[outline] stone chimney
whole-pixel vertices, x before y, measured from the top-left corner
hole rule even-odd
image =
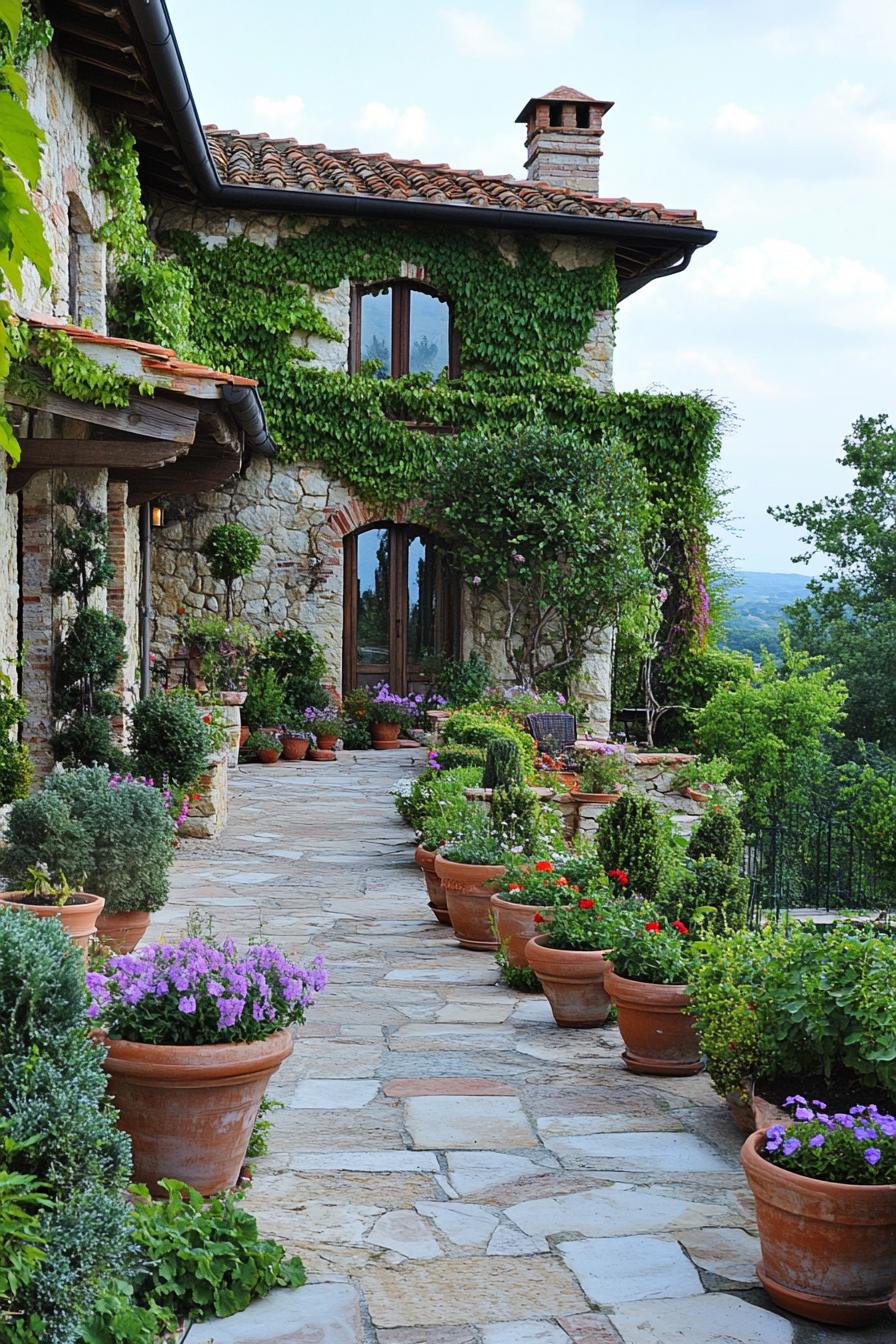
[[[600,142],[603,133],[602,120],[605,113],[613,106],[612,102],[598,100],[567,86],[560,86],[542,97],[530,99],[516,120],[526,124],[527,174],[529,179],[596,195],[598,191]]]

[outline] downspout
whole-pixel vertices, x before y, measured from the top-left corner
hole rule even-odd
[[[141,533],[141,555],[142,561],[140,614],[141,652],[140,698],[144,699],[149,695],[151,688],[151,656],[150,647],[154,614],[152,606],[152,536],[151,503],[146,502],[141,505],[140,519]]]

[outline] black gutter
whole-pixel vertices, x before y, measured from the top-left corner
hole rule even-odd
[[[226,383],[221,388],[223,400],[228,406],[238,424],[244,433],[247,447],[252,451],[270,457],[276,456],[277,447],[268,430],[264,409],[257,388]]]
[[[633,241],[653,242],[662,253],[681,251],[689,254],[714,240],[717,231],[689,226],[510,209],[395,200],[284,188],[256,187],[222,183],[214,166],[164,0],[127,0],[128,7],[141,35],[167,110],[171,114],[184,161],[203,201],[224,208],[269,209],[281,213],[292,210],[300,213],[487,228],[585,235],[614,242]],[[634,288],[640,288],[636,277],[632,277]]]

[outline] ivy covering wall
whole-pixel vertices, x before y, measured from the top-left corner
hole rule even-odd
[[[268,247],[238,236],[210,248],[195,234],[181,231],[162,235],[163,258],[147,229],[133,138],[121,122],[108,140],[93,146],[93,184],[107,192],[111,216],[102,233],[113,251],[119,280],[110,313],[117,334],[173,345],[182,355],[256,380],[283,460],[317,462],[369,504],[387,507],[416,497],[438,462],[441,437],[416,426],[494,430],[528,423],[538,416],[597,443],[609,437],[627,442],[649,474],[655,528],[673,562],[667,620],[699,642],[706,545],[715,504],[708,471],[719,450],[719,408],[698,394],[678,396],[635,392],[603,395],[574,374],[597,311],[615,310],[618,289],[614,261],[573,269],[558,265],[535,239],[521,238],[512,257],[484,233],[389,226],[372,222],[324,223]],[[315,365],[302,337],[340,338],[314,301],[314,291],[333,289],[346,278],[366,284],[398,278],[403,262],[424,268],[429,282],[452,301],[463,375],[455,381],[418,374],[395,379],[330,370]]]

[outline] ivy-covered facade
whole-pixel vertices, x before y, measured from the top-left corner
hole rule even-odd
[[[544,422],[593,442],[625,442],[648,473],[655,551],[663,556],[664,624],[675,639],[699,639],[705,553],[712,502],[707,473],[718,448],[717,410],[700,397],[613,392],[612,365],[618,305],[644,284],[681,269],[713,237],[691,213],[599,197],[597,177],[606,104],[563,86],[523,109],[530,178],[525,182],[199,127],[192,101],[170,95],[163,63],[177,47],[151,40],[163,8],[149,0],[100,19],[93,12],[56,35],[35,84],[58,84],[75,109],[53,144],[51,219],[68,211],[69,228],[53,239],[54,287],[32,305],[59,318],[88,319],[93,330],[173,348],[185,365],[224,370],[239,392],[254,379],[267,422],[251,439],[245,418],[216,433],[238,439],[237,472],[204,488],[196,467],[158,472],[158,525],[141,543],[136,505],[150,498],[147,473],[131,486],[115,471],[92,483],[97,504],[114,480],[129,578],[121,612],[128,628],[129,674],[136,688],[138,658],[170,653],[181,616],[217,610],[221,592],[197,552],[214,524],[238,519],[262,538],[261,558],[236,595],[237,613],[261,631],[298,624],[321,640],[335,690],[379,677],[415,689],[441,658],[478,650],[506,680],[501,605],[488,596],[488,576],[461,572],[444,537],[427,531],[418,505],[448,436]],[[589,706],[592,728],[608,728],[613,631],[607,628],[592,640],[576,671],[574,688]],[[52,334],[31,345],[28,358],[52,388],[64,377],[66,394],[87,403],[105,390]],[[170,130],[166,141],[140,117],[110,115],[110,59]],[[102,379],[123,378],[125,399],[146,391],[160,404],[174,387],[158,369],[148,390],[118,353],[105,359]],[[103,54],[101,78],[83,51],[98,23],[127,29],[115,58]],[[71,280],[79,266],[92,283],[76,297]],[[96,359],[84,336],[75,351]],[[38,488],[50,500],[55,481]]]

